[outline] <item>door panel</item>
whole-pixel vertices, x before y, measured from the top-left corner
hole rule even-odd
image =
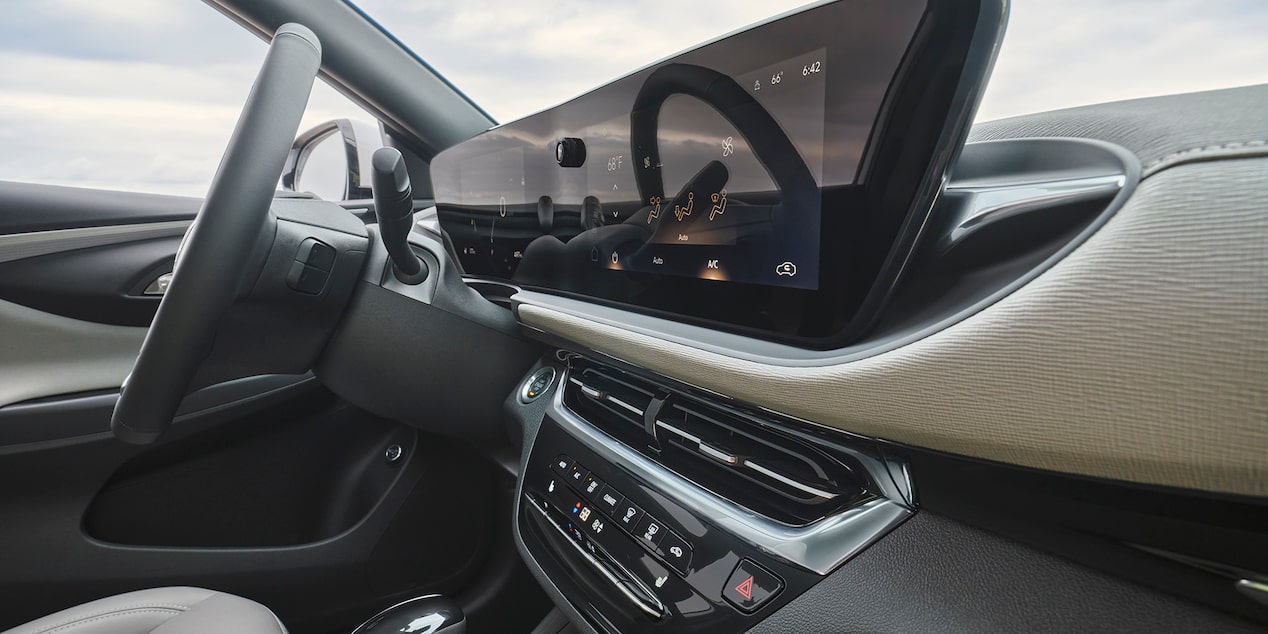
[[[132,231],[112,236],[120,242],[88,248],[70,248],[69,242],[58,242],[48,245],[59,252],[0,263],[0,298],[42,311],[70,318],[123,326],[146,327],[152,321],[162,296],[144,293],[159,277],[173,271],[176,251],[189,222],[152,223],[158,225],[175,225],[173,235],[145,240],[150,233],[144,224],[122,226]],[[0,260],[6,256],[3,241],[7,238],[19,238],[38,234],[23,234],[16,236],[0,236]],[[41,232],[43,234],[64,234],[74,230]]]
[[[182,221],[192,221],[202,202],[199,198],[111,191],[0,181],[0,235],[11,235],[31,232],[131,224]]]
[[[59,316],[0,300],[0,364],[0,406],[43,397],[102,389],[117,389],[130,371],[146,332],[144,328],[101,324]]]
[[[120,443],[107,433],[7,446],[0,452],[0,604],[0,629],[85,601],[128,590],[167,585],[196,585],[248,596],[273,608],[293,631],[325,631],[350,626],[400,597],[425,592],[457,593],[480,569],[493,536],[495,473],[469,451],[347,406],[311,381],[268,397],[251,399],[180,421],[159,444],[144,449]],[[409,534],[410,540],[392,539],[391,552],[412,562],[407,574],[366,565],[387,536]],[[417,521],[418,511],[402,514],[407,509],[436,509],[465,521]],[[401,445],[403,457],[392,463],[385,459],[387,446]],[[393,528],[412,514],[410,526]]]
[[[188,396],[170,432],[158,443],[142,448],[120,443],[108,430],[116,393],[131,368],[159,299],[140,296],[146,282],[170,269],[182,233],[197,211],[199,200],[0,182],[0,630],[78,603],[130,590],[167,585],[195,585],[242,595],[268,605],[294,632],[345,632],[377,611],[403,599],[434,591],[462,597],[476,577],[491,588],[524,572],[489,558],[510,543],[509,522],[498,522],[498,507],[509,507],[510,479],[471,449],[349,406],[308,376],[256,377],[212,386]],[[464,607],[497,630],[509,619],[540,617],[541,594],[532,587],[529,615],[478,597]],[[390,446],[402,448],[399,460],[385,458]]]
[[[31,399],[103,389],[117,389],[130,370],[159,299],[142,297],[134,286],[159,264],[172,261],[181,236],[202,202],[194,198],[126,193],[0,181],[0,334],[0,407]]]
[[[73,439],[78,437],[111,433],[110,418],[118,393],[115,389],[94,391],[32,400],[0,408],[0,455],[17,445]],[[310,387],[317,382],[311,374],[301,375],[265,375],[241,379],[210,386],[187,396],[178,411],[175,424],[216,410],[267,400],[283,400],[299,387]]]

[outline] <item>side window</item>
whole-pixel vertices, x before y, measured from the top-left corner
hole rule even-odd
[[[264,42],[203,3],[141,0],[126,4],[85,0],[14,0],[5,7],[18,19],[0,21],[0,122],[0,180],[192,196],[204,196],[266,50]],[[348,119],[373,128],[373,117],[319,80],[315,86],[300,131],[329,120]],[[338,198],[342,188],[324,184],[326,172],[309,172],[309,189]]]

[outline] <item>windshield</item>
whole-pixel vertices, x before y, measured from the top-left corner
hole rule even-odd
[[[651,0],[635,3],[578,3],[572,0],[488,0],[478,3],[420,2],[413,0],[358,0],[356,4],[500,122],[508,122],[552,106],[676,52],[805,4],[800,0]],[[1006,39],[978,116],[978,121],[1108,101],[1268,82],[1268,4],[1260,0],[1118,0],[1013,0]]]

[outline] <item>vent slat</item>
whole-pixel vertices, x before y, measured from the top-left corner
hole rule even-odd
[[[867,488],[855,475],[856,471],[800,440],[778,433],[760,419],[669,388],[638,376],[586,359],[575,360],[564,393],[564,404],[584,420],[674,472],[739,505],[776,520],[793,525],[805,525],[869,496]],[[651,438],[644,426],[644,418],[654,402],[663,404],[656,412],[657,438]]]

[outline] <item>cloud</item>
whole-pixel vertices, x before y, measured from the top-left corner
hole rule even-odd
[[[202,195],[215,169],[265,51],[263,43],[207,6],[191,0],[8,0],[9,12],[22,18],[0,22],[0,179]],[[409,0],[361,0],[360,5],[496,118],[504,122],[552,106],[656,60],[799,5],[803,0],[647,0],[635,3],[564,0],[490,0],[474,3]],[[1010,28],[978,118],[982,120],[1103,101],[1268,82],[1268,4],[1258,0],[1013,0]],[[370,119],[365,113],[319,81],[300,129],[339,116]]]
[[[573,0],[537,0],[530,4],[521,0],[491,0],[465,4],[456,11],[452,2],[401,0],[360,0],[359,5],[502,123],[550,107],[659,59],[805,4],[804,0],[739,0],[685,3],[678,0],[645,0],[638,2],[577,2]]]
[[[361,0],[360,5],[500,121],[511,120],[553,105],[679,50],[803,4],[800,0],[777,2],[681,2],[674,0],[653,0],[637,3],[579,3],[572,0],[537,0],[527,11],[523,0],[490,0],[455,10],[450,2],[403,0]],[[1014,0],[1006,40],[977,119],[982,120],[1114,100],[1268,82],[1268,4],[1258,0],[1115,0]]]
[[[0,25],[0,171],[0,179],[112,189],[201,196],[205,194],[267,48],[262,41],[200,3],[145,0],[138,3],[87,3],[90,7],[67,0],[46,3],[30,2],[30,23]],[[333,90],[318,81],[300,129],[337,117],[372,118]],[[25,28],[21,38],[3,38],[3,33]],[[137,11],[136,22],[123,26],[132,10]],[[53,17],[62,10],[68,17],[62,22]],[[23,39],[38,43],[23,47]]]
[[[1016,0],[1012,5],[1009,28],[977,118],[983,120],[1117,100],[1268,82],[1268,4],[1258,0],[1230,0],[1219,2],[1200,0]]]

